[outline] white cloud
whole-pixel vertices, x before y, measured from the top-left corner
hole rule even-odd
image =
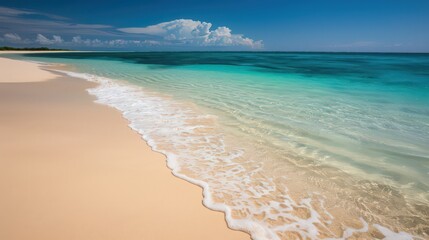
[[[32,40],[21,37],[19,34],[15,33],[6,33],[1,36],[3,37],[0,37],[0,41],[2,42],[6,42],[8,43],[21,45],[25,44],[29,44],[33,42]]]
[[[165,22],[145,27],[137,28],[121,28],[117,30],[127,33],[144,34],[160,37],[166,41],[172,43],[178,43],[202,46],[241,46],[259,49],[263,47],[262,41],[254,41],[253,39],[247,38],[240,34],[232,34],[232,30],[227,27],[219,27],[214,30],[211,30],[212,24],[206,22],[196,21],[189,19],[178,19],[169,22]]]
[[[130,40],[122,39],[104,40],[100,40],[96,38],[94,39],[85,39],[80,36],[76,36],[74,37],[73,37],[70,43],[73,45],[83,45],[89,47],[136,47],[161,45],[158,41],[150,40]]]
[[[77,44],[90,45],[91,41],[88,39],[83,39],[79,36],[76,36],[72,38],[72,43]]]
[[[81,47],[86,48],[97,47],[109,48],[138,49],[138,47],[155,47],[159,49],[183,47],[190,49],[194,47],[230,47],[240,49],[246,48],[259,49],[263,47],[262,41],[256,41],[239,34],[232,33],[231,29],[227,27],[212,28],[212,24],[207,22],[196,21],[189,19],[180,19],[140,28],[124,28],[118,29],[112,26],[101,24],[93,24],[77,23],[64,17],[26,9],[20,9],[0,7],[0,41],[14,45],[45,45],[67,47],[79,49]]]
[[[53,43],[62,43],[64,41],[60,36],[54,35],[53,36],[53,40],[52,38]]]
[[[22,40],[20,36],[18,34],[14,33],[7,33],[3,35],[4,39],[5,40],[9,42],[11,42],[16,43],[21,41]]]
[[[51,39],[40,33],[36,35],[36,38],[28,39],[21,38],[18,34],[14,33],[7,33],[0,36],[0,42],[6,42],[18,44],[22,45],[23,44],[51,45],[55,46],[55,45],[63,47],[78,48],[82,47],[105,48],[119,48],[123,49],[130,48],[157,46],[161,45],[161,43],[157,41],[151,40],[137,40],[117,39],[113,39],[101,40],[97,38],[83,38],[80,36],[75,36],[70,39],[64,39],[60,36],[54,34]]]
[[[52,39],[50,39],[41,34],[37,34],[36,41],[36,42],[44,45],[59,44],[63,43],[65,41],[60,37],[62,36],[54,35],[53,35]]]

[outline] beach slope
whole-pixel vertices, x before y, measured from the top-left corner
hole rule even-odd
[[[202,205],[202,192],[200,188],[173,176],[166,165],[164,156],[151,150],[136,132],[131,130],[119,112],[109,107],[94,103],[94,98],[86,93],[85,89],[96,86],[95,84],[59,75],[40,69],[38,64],[0,58],[1,77],[0,90],[0,239],[8,240],[23,239],[42,240],[59,239],[99,240],[120,239],[149,239],[153,240],[160,239],[206,240],[251,239],[247,234],[227,228],[223,213],[211,211]]]

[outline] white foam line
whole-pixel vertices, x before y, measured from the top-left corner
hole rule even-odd
[[[213,201],[211,186],[207,182],[189,177],[180,173],[182,163],[178,159],[178,155],[158,148],[157,143],[152,137],[153,134],[160,134],[162,138],[167,136],[173,146],[182,144],[186,147],[188,137],[182,138],[177,134],[184,133],[189,133],[204,126],[195,125],[191,126],[185,124],[187,109],[178,110],[174,113],[169,112],[176,105],[172,102],[166,103],[163,98],[147,95],[141,88],[110,79],[89,74],[55,70],[73,77],[81,78],[100,85],[87,91],[98,98],[96,102],[104,104],[122,111],[123,117],[130,121],[129,127],[139,133],[152,149],[165,155],[167,159],[167,165],[174,175],[191,183],[200,186],[203,190],[203,205],[212,210],[224,212],[226,221],[230,228],[247,232],[251,234],[253,240],[280,240],[277,231],[291,231],[298,232],[305,239],[318,239],[319,232],[317,225],[328,226],[334,218],[325,208],[321,199],[322,209],[328,217],[325,221],[311,205],[312,198],[304,199],[297,203],[285,194],[281,202],[269,201],[268,205],[255,207],[252,200],[268,196],[277,189],[275,185],[270,178],[260,182],[261,186],[248,185],[244,187],[239,186],[251,181],[250,177],[259,170],[247,172],[246,178],[232,179],[226,179],[222,186],[238,194],[239,199],[235,200],[240,204],[244,202],[247,208],[229,206],[223,203],[217,203]],[[229,172],[223,174],[227,176],[234,176],[238,173],[248,171],[241,166],[232,162],[233,159],[241,155],[241,152],[230,153],[216,157],[210,155],[217,153],[214,151],[225,151],[224,141],[206,135],[204,142],[208,147],[196,150],[190,150],[195,154],[202,151],[206,158],[196,160],[207,160],[206,164],[210,166],[220,163],[224,166],[233,166]],[[412,235],[402,232],[396,233],[380,225],[373,225],[388,239],[413,239]],[[253,214],[264,213],[268,216],[262,220],[249,217],[241,219],[233,219],[232,210],[249,210],[249,207]],[[361,217],[362,229],[345,228],[342,237],[334,239],[346,239],[355,233],[368,231],[368,224]],[[265,220],[278,218],[280,217],[294,221],[280,226],[269,226]],[[308,219],[301,218],[291,213],[296,207],[309,209],[310,215]],[[174,136],[179,136],[180,141],[170,140],[171,132],[176,132]],[[185,155],[192,160],[185,163],[193,164],[191,155]],[[274,214],[269,211],[276,209],[279,213]],[[216,178],[223,173],[215,173]],[[158,124],[164,121],[165,125]],[[197,116],[192,119],[202,118]],[[250,196],[245,192],[251,192]],[[158,128],[154,127],[156,123]],[[222,190],[219,194],[223,194]]]
[[[119,91],[121,87],[130,88],[130,86],[122,86],[110,79],[88,74],[57,70],[56,71],[67,74],[69,76],[83,79],[100,84],[100,86],[88,90],[90,94],[94,95],[98,98],[97,102],[102,103],[120,110],[125,118],[130,121],[130,127],[139,133],[152,149],[163,154],[167,157],[167,165],[175,176],[185,180],[195,185],[200,186],[203,190],[203,204],[208,208],[215,211],[220,211],[225,213],[225,217],[227,224],[230,228],[247,232],[251,234],[252,239],[257,240],[280,240],[277,236],[268,229],[256,223],[250,222],[246,220],[238,220],[232,218],[232,209],[225,205],[226,204],[215,203],[212,199],[210,191],[210,187],[206,182],[192,178],[180,173],[181,168],[176,155],[163,151],[158,149],[154,140],[150,138],[148,134],[143,131],[134,124],[129,112],[121,107],[105,99],[103,95],[103,87],[116,87]],[[133,91],[131,88],[127,90]],[[122,93],[126,93],[123,90]]]

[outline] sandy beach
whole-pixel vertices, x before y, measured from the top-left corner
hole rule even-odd
[[[58,75],[40,68],[37,64],[8,59],[0,57],[0,66],[2,73],[0,80],[0,240],[28,239],[37,240],[62,239],[96,240],[121,239],[161,239],[206,240],[251,239],[246,233],[231,230],[227,227],[223,213],[209,210],[202,205],[202,192],[200,188],[173,176],[167,167],[164,156],[151,150],[136,132],[131,130],[119,112],[106,106],[94,103],[94,98],[84,90],[96,86],[86,81]]]

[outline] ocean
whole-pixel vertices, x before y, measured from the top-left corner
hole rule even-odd
[[[68,64],[66,74],[101,84],[89,92],[97,97],[97,102],[116,108],[130,121],[130,126],[144,138],[154,150],[166,154],[168,166],[176,176],[203,187],[204,205],[211,209],[225,212],[228,227],[250,233],[253,239],[343,239],[352,238],[375,239],[429,239],[429,54],[357,53],[222,52],[70,52],[26,54],[14,57],[33,61]]]

